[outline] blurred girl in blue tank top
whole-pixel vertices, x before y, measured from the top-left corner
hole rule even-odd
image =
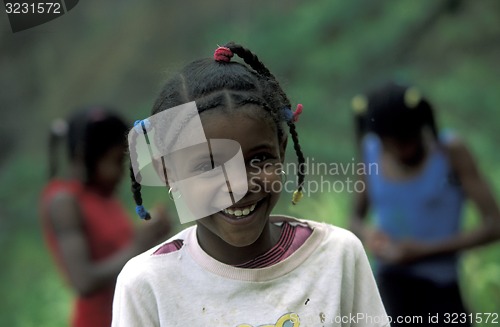
[[[389,83],[365,95],[357,95],[351,103],[356,114],[357,135],[361,158],[365,164],[376,164],[377,169],[370,174],[362,177],[366,186],[365,191],[356,195],[351,222],[352,229],[363,241],[375,258],[376,271],[379,288],[388,313],[393,319],[392,326],[399,326],[395,318],[405,316],[422,316],[424,324],[428,322],[429,316],[438,317],[436,326],[446,325],[455,315],[459,326],[470,326],[471,319],[464,307],[460,295],[457,279],[458,254],[464,250],[500,239],[500,211],[491,191],[470,152],[461,140],[451,132],[441,132],[437,129],[431,104],[422,97],[418,89],[393,83]],[[463,205],[466,199],[472,200],[481,214],[482,222],[475,230],[465,232],[460,230]],[[367,224],[365,219],[370,209],[374,217],[373,226]]]

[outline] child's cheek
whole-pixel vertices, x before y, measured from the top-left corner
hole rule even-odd
[[[253,170],[249,172],[250,179],[249,184],[249,189],[258,189],[263,191],[266,193],[280,193],[282,189],[282,179],[284,176],[282,173],[282,166],[279,164],[268,164]]]

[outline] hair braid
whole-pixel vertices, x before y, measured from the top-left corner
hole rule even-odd
[[[263,76],[276,80],[273,74],[269,70],[259,59],[257,55],[256,55],[248,49],[240,45],[233,42],[230,42],[225,45],[225,47],[229,48],[232,52],[236,54],[241,58],[253,69],[258,73]]]
[[[431,105],[430,105],[428,101],[424,99],[420,105],[422,113],[424,124],[428,126],[430,128],[432,135],[436,141],[439,139],[439,134],[438,129]]]
[[[302,191],[305,177],[304,167],[305,163],[305,158],[300,145],[297,131],[296,130],[295,124],[292,122],[288,122],[290,133],[291,136],[293,141],[295,153],[296,153],[298,161],[298,169],[297,173],[298,177],[298,186],[297,190],[300,192]]]
[[[271,88],[271,92],[279,94],[281,105],[280,109],[287,107],[292,107],[289,100],[276,78],[269,70],[259,59],[257,55],[252,52],[248,49],[240,45],[233,42],[228,42],[225,46],[229,48],[233,52],[243,59],[245,63],[249,65],[253,69],[261,76],[265,77],[264,83],[270,84]],[[276,96],[273,93],[272,96]]]
[[[131,182],[131,192],[132,190],[134,200],[136,204],[136,211],[143,209],[143,202],[141,192],[141,184],[137,180],[134,173],[133,168],[133,161],[137,162],[137,152],[133,149],[130,153],[130,166],[129,166]],[[130,144],[131,148],[135,148],[135,141],[138,133],[132,133]],[[151,218],[150,213],[144,210],[143,216],[140,214],[142,219],[148,220]],[[138,172],[136,176],[140,177],[140,172]]]
[[[57,152],[58,144],[61,139],[61,136],[57,134],[52,130],[51,129],[49,136],[48,148],[49,152],[49,178],[53,178],[56,174],[58,169],[58,163]]]
[[[263,63],[259,59],[254,53],[240,45],[230,42],[224,46],[228,48],[234,53],[244,60],[248,65],[264,78],[264,82],[268,87],[263,87],[264,90],[268,90],[270,93],[268,97],[271,100],[278,95],[278,100],[274,109],[275,113],[278,117],[282,117],[280,110],[290,110],[291,104],[286,94],[275,77]],[[292,202],[294,205],[299,201],[302,196],[302,191],[305,178],[304,163],[305,165],[305,158],[300,145],[297,131],[293,121],[287,121],[292,139],[294,144],[294,148],[298,161],[298,168],[297,172],[298,182],[297,191],[298,195],[294,194]]]
[[[49,178],[53,178],[57,173],[59,167],[58,160],[58,153],[57,151],[62,140],[67,138],[68,128],[68,123],[63,119],[57,119],[52,122],[52,125],[50,129],[48,146],[49,154]]]

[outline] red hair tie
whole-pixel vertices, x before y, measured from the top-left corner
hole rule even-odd
[[[295,111],[293,112],[293,116],[292,120],[294,123],[298,121],[299,117],[302,113],[303,109],[303,105],[302,104],[298,104]]]
[[[230,60],[233,56],[234,55],[232,51],[228,48],[219,46],[215,51],[214,54],[214,60],[220,62],[230,62]]]

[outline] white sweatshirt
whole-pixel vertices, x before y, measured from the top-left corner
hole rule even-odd
[[[390,326],[365,253],[360,241],[350,231],[327,224],[304,220],[292,219],[292,223],[306,223],[313,231],[302,246],[286,259],[274,265],[265,268],[251,269],[238,268],[218,262],[203,251],[197,241],[195,226],[186,229],[169,240],[182,239],[184,244],[180,250],[165,254],[152,254],[160,245],[130,260],[123,269],[118,278],[113,305],[113,327],[144,326],[188,326],[197,327],[206,326],[255,327],[275,326],[281,327],[318,326]]]

